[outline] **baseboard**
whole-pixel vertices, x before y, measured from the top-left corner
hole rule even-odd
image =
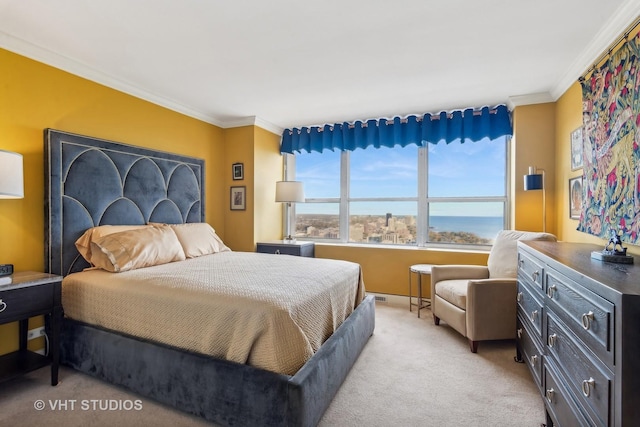
[[[389,294],[377,293],[367,292],[368,295],[373,295],[375,299],[376,304],[384,304],[396,306],[402,306],[409,307],[409,296],[404,296]]]

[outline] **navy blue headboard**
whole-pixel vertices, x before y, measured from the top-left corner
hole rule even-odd
[[[134,225],[155,222],[171,223],[204,222],[204,160],[141,148],[99,139],[45,129],[45,271],[63,276],[90,266],[75,249],[75,242],[88,228],[99,225]]]

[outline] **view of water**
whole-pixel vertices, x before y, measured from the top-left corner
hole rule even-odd
[[[447,231],[461,231],[474,233],[480,237],[489,239],[493,239],[504,226],[502,217],[465,216],[431,216],[429,225],[432,230],[440,232]]]

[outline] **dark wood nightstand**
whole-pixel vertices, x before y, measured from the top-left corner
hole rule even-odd
[[[10,276],[0,277],[0,324],[19,321],[19,349],[12,353],[0,356],[0,383],[28,372],[51,364],[51,385],[58,385],[59,346],[60,328],[62,317],[61,294],[61,276],[36,272],[17,272]],[[48,339],[49,357],[27,350],[28,318],[45,314],[45,329]]]
[[[280,241],[260,242],[257,243],[257,252],[262,253],[283,254],[307,257],[315,257],[315,243],[311,242],[297,241],[290,243],[279,240]]]

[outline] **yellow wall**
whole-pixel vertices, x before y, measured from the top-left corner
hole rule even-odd
[[[223,171],[230,175],[230,166],[225,165],[223,129],[183,115],[4,50],[0,50],[0,148],[21,153],[24,157],[24,198],[17,200],[0,200],[0,232],[3,238],[0,247],[0,263],[12,263],[17,271],[31,270],[42,271],[44,267],[44,174],[43,129],[49,128],[202,158],[205,160],[206,183],[206,220],[224,237],[226,208],[229,202],[223,191]],[[17,323],[0,326],[0,355],[17,348]],[[30,328],[43,324],[41,319],[31,319]],[[37,340],[29,346],[43,347]]]
[[[514,132],[512,156],[512,199],[514,203],[513,228],[525,231],[546,231],[555,234],[556,227],[554,210],[555,209],[555,103],[546,103],[516,107],[513,113]],[[543,191],[524,191],[524,175],[528,173],[529,165],[544,170],[545,182],[546,227],[543,227]]]
[[[254,140],[255,158],[254,197],[255,209],[253,242],[282,239],[282,220],[283,208],[281,203],[275,203],[275,183],[283,179],[283,156],[279,154],[281,137],[258,127],[254,127],[255,135]],[[255,250],[253,245],[251,250]]]

